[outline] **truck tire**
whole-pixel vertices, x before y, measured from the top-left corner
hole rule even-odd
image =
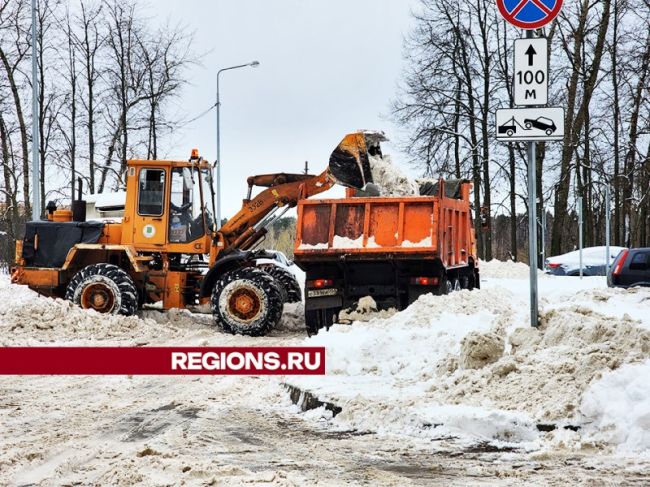
[[[323,308],[325,309],[309,310],[305,310],[305,322],[308,336],[316,335],[321,328],[325,328],[327,330],[334,324],[337,319],[339,308]]]
[[[276,326],[282,314],[283,304],[281,292],[272,276],[260,269],[253,267],[245,267],[230,271],[219,277],[212,292],[211,307],[216,322],[225,332],[251,336],[262,336]]]
[[[290,303],[300,302],[302,299],[302,291],[298,282],[292,272],[282,267],[273,265],[272,265],[262,267],[262,270],[273,276],[282,295],[283,302]]]
[[[132,278],[124,269],[111,264],[101,263],[87,266],[77,272],[67,286],[65,298],[85,309],[93,309],[101,313],[118,314],[129,316],[134,314],[138,308],[139,294]]]

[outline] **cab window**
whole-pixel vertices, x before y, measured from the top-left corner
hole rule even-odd
[[[195,240],[205,234],[201,203],[200,180],[198,170],[185,167],[172,170],[171,177],[171,190],[169,224],[169,241],[175,243],[183,243]]]
[[[151,169],[145,168],[140,171],[139,178],[139,188],[138,213],[143,216],[162,216],[163,212],[164,202],[165,171],[160,169]]]

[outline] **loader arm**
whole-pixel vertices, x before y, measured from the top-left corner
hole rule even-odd
[[[358,131],[346,135],[331,154],[327,168],[320,175],[293,174],[281,173],[252,176],[248,178],[248,196],[243,201],[242,209],[216,232],[211,249],[210,262],[211,267],[221,253],[236,250],[250,250],[266,233],[266,227],[272,223],[275,212],[282,207],[290,208],[296,206],[299,200],[310,197],[330,189],[335,184],[360,189],[372,181],[369,156],[381,155],[380,142],[387,140],[382,132]],[[253,197],[251,192],[255,186],[267,188]]]
[[[223,242],[221,246],[224,250],[235,249],[246,250],[252,247],[266,233],[264,229],[264,220],[275,210],[282,207],[294,207],[300,199],[307,198],[330,189],[336,183],[327,169],[319,175],[291,174],[282,173],[253,176],[248,178],[249,192],[248,197],[244,200],[242,209],[227,222],[217,233],[216,241]],[[253,186],[264,187],[268,188],[251,198]]]

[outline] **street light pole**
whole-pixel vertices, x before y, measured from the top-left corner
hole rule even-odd
[[[235,69],[247,67],[255,67],[259,66],[259,61],[252,61],[250,63],[223,68],[218,70],[216,78],[216,145],[217,185],[217,230],[221,227],[222,218],[221,215],[221,169],[220,146],[220,103],[219,77],[222,72]]]

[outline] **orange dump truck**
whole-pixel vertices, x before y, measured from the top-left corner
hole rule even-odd
[[[294,254],[295,263],[306,272],[305,301],[305,313],[308,330],[313,333],[322,327],[328,327],[335,321],[340,310],[351,307],[362,297],[371,295],[380,308],[394,307],[402,310],[424,293],[445,294],[455,290],[479,288],[479,283],[475,239],[469,200],[471,183],[465,180],[447,181],[441,180],[429,187],[428,196],[382,197],[354,197],[355,190],[349,190],[345,199],[301,200],[298,204],[297,233]]]

